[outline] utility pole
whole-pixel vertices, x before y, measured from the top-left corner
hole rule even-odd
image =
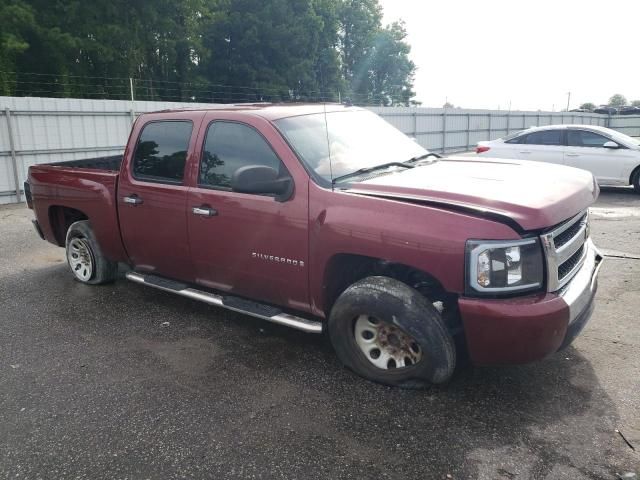
[[[570,106],[570,104],[571,92],[567,92],[567,97],[568,95],[567,102],[567,106],[566,110],[568,113]]]
[[[135,121],[134,97],[133,82],[133,81],[131,77],[129,77],[131,101],[130,116],[132,126]]]

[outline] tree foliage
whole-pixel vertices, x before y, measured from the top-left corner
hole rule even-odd
[[[130,77],[135,79],[135,93],[138,98],[163,100],[232,101],[337,99],[338,93],[358,103],[411,103],[415,66],[409,59],[409,48],[403,23],[382,26],[382,9],[377,0],[93,0],[0,0],[0,95],[71,96],[99,98],[128,98]]]
[[[578,108],[583,109],[589,111],[593,111],[596,107],[595,103],[587,102],[580,105],[580,107]]]
[[[610,106],[615,107],[619,107],[627,105],[627,101],[626,97],[621,94],[614,94],[614,95],[610,97],[608,104]]]

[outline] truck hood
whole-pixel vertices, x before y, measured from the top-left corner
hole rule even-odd
[[[540,230],[556,225],[585,209],[596,200],[599,190],[591,172],[564,166],[527,161],[495,159],[491,158],[473,159],[462,157],[449,157],[433,163],[370,179],[350,185],[349,191],[353,193],[461,209],[501,218],[508,223],[525,231]]]

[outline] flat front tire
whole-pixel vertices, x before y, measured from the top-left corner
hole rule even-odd
[[[439,313],[429,300],[414,289],[399,281],[388,277],[369,277],[355,283],[344,291],[333,306],[328,322],[329,334],[336,353],[343,364],[364,378],[387,385],[409,388],[416,388],[446,382],[451,376],[455,368],[456,358],[455,344]]]
[[[103,254],[88,221],[84,220],[73,223],[68,229],[66,237],[66,253],[67,263],[75,279],[82,283],[95,285],[112,282],[116,279],[118,266],[117,263],[106,258]]]

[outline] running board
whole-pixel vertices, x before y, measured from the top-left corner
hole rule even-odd
[[[232,296],[224,296],[192,288],[186,284],[153,275],[134,272],[128,272],[125,277],[131,281],[176,294],[212,305],[220,307],[293,328],[309,333],[322,333],[323,327],[322,323],[288,314],[275,307]]]

